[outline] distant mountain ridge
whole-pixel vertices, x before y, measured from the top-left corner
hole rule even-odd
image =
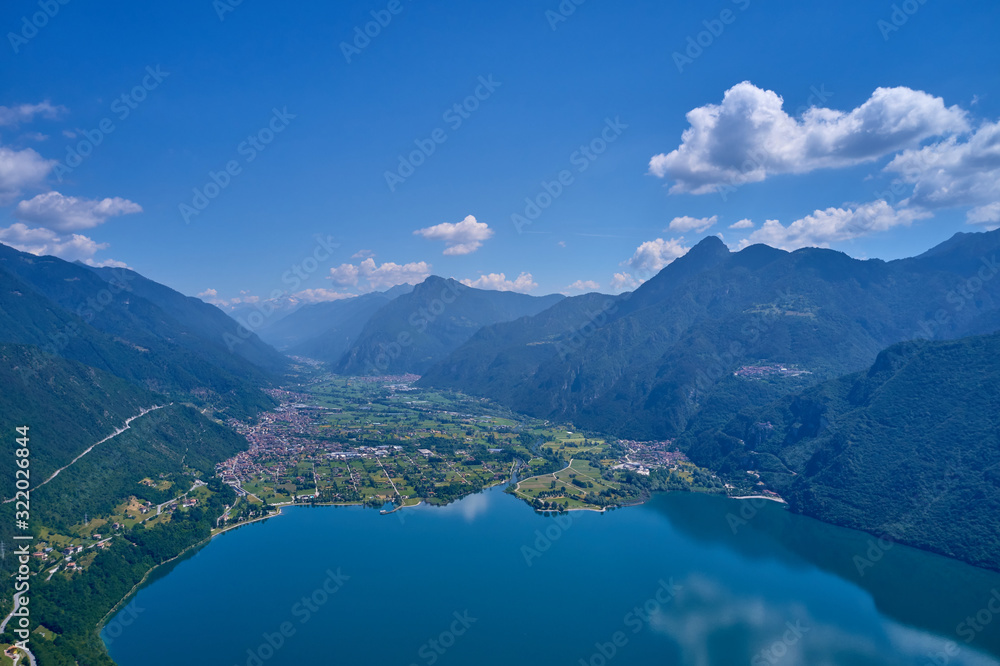
[[[835,251],[809,248],[790,253],[758,244],[732,254],[716,236],[707,238],[629,295],[599,298],[591,295],[569,298],[550,310],[524,320],[486,326],[446,358],[426,370],[421,383],[490,398],[537,417],[569,420],[579,426],[639,439],[670,438],[751,404],[761,405],[810,383],[867,367],[885,346],[916,337],[951,338],[982,331],[1000,305],[1000,280],[995,279],[995,255],[1000,249],[1000,231],[961,235],[918,257],[895,261],[857,260]],[[748,389],[731,378],[741,366],[761,363],[792,365],[812,374]],[[971,279],[974,293],[962,289]]]
[[[514,292],[488,291],[468,287],[454,280],[431,276],[408,293],[391,300],[372,315],[354,341],[332,367],[341,374],[396,374],[409,372],[419,374],[452,352],[484,326],[514,320],[542,312],[563,299],[561,295],[536,297]]]
[[[231,352],[222,336],[229,331],[236,333],[237,324],[213,307],[152,282],[126,269],[94,269],[49,256],[37,257],[0,244],[0,343],[33,345],[45,352],[45,357],[60,357],[84,363],[122,378],[150,391],[230,410],[235,415],[244,415],[269,407],[274,402],[259,389],[278,380],[286,365],[286,360],[254,336]]]
[[[360,334],[368,320],[382,307],[398,296],[408,293],[413,289],[413,285],[403,284],[383,292],[375,292],[351,298],[305,305],[293,312],[258,330],[259,337],[289,355],[308,357],[330,363],[336,362]]]

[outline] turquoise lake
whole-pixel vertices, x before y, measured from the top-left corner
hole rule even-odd
[[[357,507],[294,507],[277,517],[223,534],[190,555],[160,570],[101,634],[120,666],[363,665],[367,666],[588,665],[878,665],[1000,665],[1000,575],[920,551],[874,541],[873,537],[791,514],[779,505],[681,493],[657,495],[648,504],[605,513],[575,512],[566,517],[544,517],[497,488],[443,507],[422,506],[387,515]]]

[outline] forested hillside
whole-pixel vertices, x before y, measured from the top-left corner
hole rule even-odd
[[[746,476],[746,470],[759,471],[762,482],[785,497],[796,510],[836,524],[848,526],[995,569],[1000,568],[1000,334],[949,341],[901,343],[882,352],[868,370],[825,382],[759,410],[747,410],[722,427],[683,438],[681,443],[695,460],[733,477]]]
[[[38,363],[57,357],[72,359],[111,373],[149,391],[188,400],[236,415],[248,415],[274,404],[259,388],[277,381],[275,353],[272,349],[259,367],[228,348],[220,332],[221,320],[236,326],[218,310],[198,301],[179,296],[161,299],[182,321],[132,290],[163,293],[166,288],[156,289],[135,273],[124,271],[104,279],[92,269],[51,257],[37,257],[0,245],[0,343],[34,345],[44,352]],[[30,374],[35,368],[22,368],[23,374]],[[266,347],[261,341],[246,343]]]
[[[706,428],[746,406],[762,405],[811,383],[868,367],[882,348],[903,340],[918,338],[947,339],[989,328],[1000,301],[1000,280],[994,278],[1000,236],[1000,232],[963,234],[920,257],[892,262],[853,259],[836,251],[809,248],[790,253],[758,244],[731,254],[718,238],[709,237],[632,293],[603,299],[590,295],[568,299],[547,312],[524,320],[485,327],[447,358],[425,371],[422,383],[488,397],[534,416],[574,421],[578,425],[637,439],[676,437],[691,428]],[[765,373],[770,379],[749,390],[732,379],[737,372]]]

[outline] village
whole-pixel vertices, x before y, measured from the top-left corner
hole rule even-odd
[[[227,423],[247,439],[248,449],[215,466],[217,475],[249,502],[272,506],[298,502],[394,504],[402,505],[419,501],[446,501],[503,481],[514,455],[526,455],[526,450],[517,451],[516,421],[486,414],[478,400],[463,398],[445,399],[435,395],[429,400],[412,395],[415,376],[329,380],[325,385],[309,387],[309,393],[273,389],[270,394],[282,404],[274,410],[260,415],[253,424],[232,420]],[[238,521],[239,512],[226,518]]]

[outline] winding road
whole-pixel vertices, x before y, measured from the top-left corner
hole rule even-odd
[[[110,440],[129,429],[131,422],[151,412],[165,407],[167,405],[158,405],[150,408],[143,409],[141,412],[127,419],[124,426],[105,438],[94,444],[88,448],[66,465],[56,471],[44,481],[30,490],[32,492],[45,485],[54,479],[63,471],[71,466],[93,450],[97,446]],[[15,500],[13,498],[4,500],[4,503],[9,503]]]

